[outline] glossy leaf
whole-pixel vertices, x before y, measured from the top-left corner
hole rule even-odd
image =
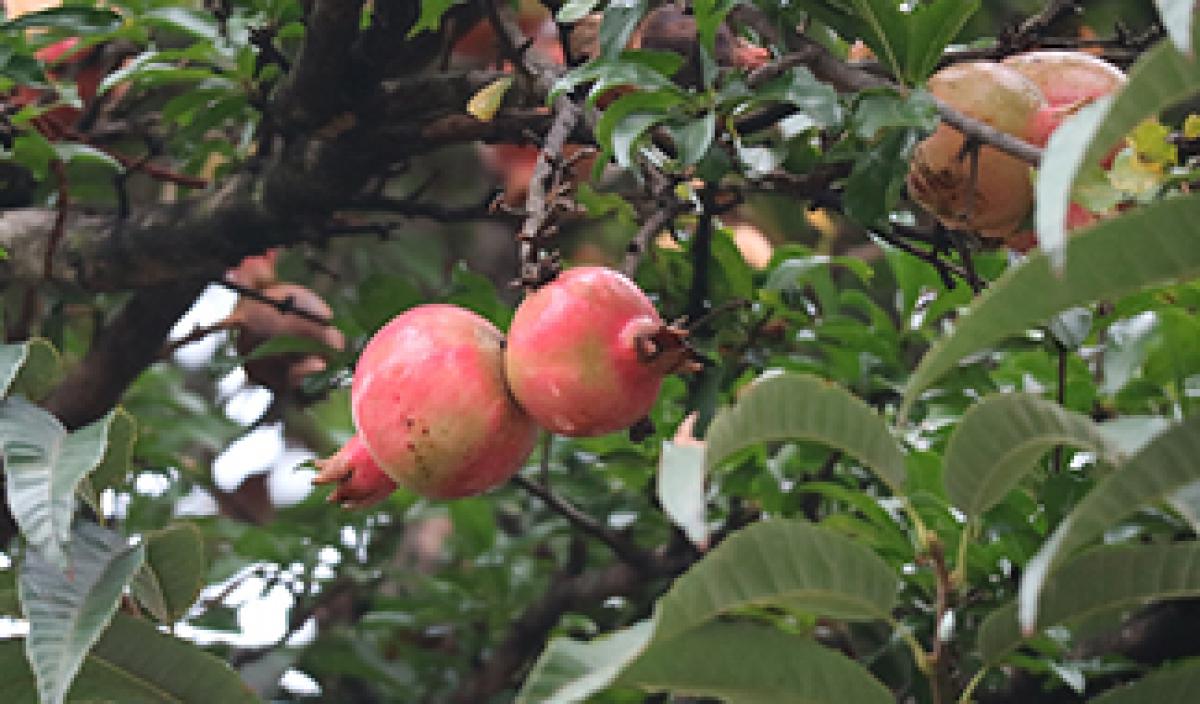
[[[895,701],[892,694],[863,667],[835,650],[824,647],[809,639],[760,624],[731,622],[713,622],[689,632],[686,637],[658,646],[653,645],[618,679],[619,683],[655,692],[664,691],[691,697],[714,697],[739,704],[885,704]]]
[[[706,548],[708,543],[708,528],[706,518],[706,494],[703,447],[695,445],[682,445],[671,442],[663,442],[656,483],[659,501],[666,515],[688,538],[693,544],[702,549]]]
[[[1193,416],[1161,433],[1115,471],[1097,484],[1062,522],[1027,566],[1022,578],[1019,599],[1019,622],[1026,632],[1039,623],[1039,601],[1049,575],[1063,559],[1111,526],[1146,505],[1166,499],[1181,488],[1200,480],[1200,465],[1195,460],[1200,454],[1200,416]]]
[[[642,652],[653,633],[654,620],[645,620],[606,636],[585,642],[560,637],[550,643],[528,675],[515,704],[564,704],[584,701],[590,696],[608,687],[624,667]]]
[[[709,471],[740,450],[766,442],[790,440],[806,440],[820,442],[844,451],[872,470],[897,494],[902,492],[905,481],[905,462],[903,452],[886,424],[873,409],[841,387],[810,375],[786,373],[760,379],[751,385],[732,408],[723,409],[714,420],[707,433],[706,467]]]
[[[100,639],[88,654],[68,694],[68,701],[115,702],[145,704],[207,704],[211,702],[248,704],[259,701],[248,689],[239,676],[227,664],[190,643],[160,632],[150,623],[118,612]],[[0,641],[0,694],[6,702],[35,701],[32,675],[24,654],[22,639]]]
[[[730,611],[749,606],[773,606],[794,609],[832,618],[856,620],[887,619],[895,603],[897,580],[893,570],[868,548],[842,535],[801,521],[771,520],[747,527],[725,541],[678,579],[658,604],[656,641],[674,638]]]
[[[1090,550],[1067,562],[1056,572],[1042,594],[1039,621],[1041,627],[1072,623],[1121,607],[1134,607],[1155,600],[1182,598],[1200,595],[1200,542],[1159,545],[1108,545]],[[978,642],[981,656],[988,662],[995,662],[1021,643],[1022,637],[1017,618],[1017,603],[1011,602],[990,613],[980,627]]]
[[[76,491],[80,481],[100,464],[106,451],[108,433],[113,414],[69,435],[54,416],[22,399],[14,398],[0,403],[0,446],[3,452],[8,504],[23,535],[45,558],[63,569],[67,567],[65,547],[70,538]]]
[[[1117,451],[1089,418],[1062,408],[1056,403],[1028,394],[991,395],[968,408],[949,440],[946,451],[944,481],[950,501],[972,518],[977,518],[1005,497],[1027,472],[1035,468],[1037,460],[1056,446],[1062,445],[1091,450],[1110,462],[1117,461]]]
[[[902,417],[922,391],[965,357],[997,341],[1022,332],[1062,310],[1104,297],[1116,297],[1153,284],[1200,276],[1200,247],[1194,246],[1200,235],[1200,195],[1174,197],[1145,206],[1114,219],[1105,221],[1072,238],[1066,247],[1070,263],[1061,278],[1054,273],[1045,254],[1036,251],[1022,264],[1007,271],[976,299],[951,333],[939,341],[926,353],[906,386]]]
[[[194,603],[205,583],[207,567],[204,554],[203,535],[194,524],[181,523],[144,536],[145,563],[138,572],[133,583],[134,594],[142,605],[161,623],[171,625],[181,619]]]
[[[0,345],[0,398],[12,393],[35,399],[39,399],[46,395],[58,381],[61,375],[61,360],[59,354],[49,342],[40,338],[34,338],[24,342]]]
[[[1181,54],[1169,41],[1162,41],[1144,54],[1130,71],[1128,83],[1116,94],[1099,100],[1080,111],[1052,134],[1041,161],[1036,187],[1035,223],[1041,248],[1050,253],[1052,262],[1058,269],[1073,256],[1070,249],[1064,249],[1066,238],[1066,220],[1071,191],[1081,170],[1096,164],[1140,121],[1200,91],[1200,65],[1191,57]]]
[[[1130,684],[1116,687],[1091,700],[1090,704],[1190,704],[1195,700],[1196,693],[1200,688],[1200,659],[1190,659],[1155,671]]]
[[[123,592],[144,560],[144,547],[130,546],[122,536],[89,522],[81,522],[73,533],[71,548],[71,572],[65,573],[36,550],[29,550],[22,565],[18,586],[21,604],[29,623],[26,651],[36,678],[41,704],[61,704],[88,651],[100,636],[113,616]]]

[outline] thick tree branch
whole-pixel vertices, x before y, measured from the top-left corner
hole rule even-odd
[[[143,290],[133,294],[113,320],[102,330],[84,358],[68,375],[45,402],[45,407],[71,429],[78,428],[101,417],[117,404],[128,386],[147,367],[158,359],[163,342],[174,323],[188,308],[203,288],[203,282],[187,281]]]
[[[346,110],[354,104],[348,90],[354,81],[350,48],[358,36],[363,0],[316,0],[312,3],[306,23],[307,30],[304,44],[286,80],[281,83],[279,90],[272,103],[275,119],[286,124],[314,128],[322,125],[339,112]]]

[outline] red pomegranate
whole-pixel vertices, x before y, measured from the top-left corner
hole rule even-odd
[[[329,495],[329,501],[347,508],[364,508],[383,502],[396,488],[395,482],[383,472],[371,456],[362,440],[356,434],[341,449],[330,458],[316,461],[319,472],[312,480],[314,484],[336,483],[338,487]]]
[[[1028,165],[989,146],[979,149],[975,188],[971,189],[971,158],[963,155],[964,139],[961,133],[942,123],[931,136],[916,146],[907,180],[909,193],[948,227],[978,231],[985,236],[1003,237],[1015,231],[1025,218],[1032,204],[1032,190]],[[946,67],[930,78],[928,86],[932,93],[960,111],[1009,134],[1024,138],[1029,132],[1036,116],[1046,103],[1036,85],[1013,68],[990,62],[970,62]]]
[[[358,362],[352,386],[352,411],[359,436],[382,471],[398,484],[430,498],[455,498],[481,493],[507,480],[524,464],[536,442],[537,427],[517,405],[504,384],[502,334],[492,324],[473,312],[452,305],[432,304],[409,309],[381,328],[366,346]]]
[[[682,333],[665,325],[648,298],[631,280],[613,269],[587,266],[571,269],[527,297],[518,308],[512,322],[505,351],[505,371],[510,388],[518,403],[543,427],[566,436],[594,436],[626,428],[646,415],[656,401],[663,377],[686,363],[687,351],[682,344]]]

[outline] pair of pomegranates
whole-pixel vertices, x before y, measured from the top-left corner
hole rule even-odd
[[[566,436],[593,436],[624,429],[646,415],[656,400],[662,378],[687,360],[680,330],[665,325],[646,295],[626,276],[605,267],[577,267],[527,296],[515,313],[507,340],[493,324],[469,310],[446,304],[421,305],[396,316],[372,337],[359,359],[352,382],[351,403],[357,434],[331,458],[319,461],[316,483],[339,483],[330,500],[349,506],[367,506],[385,498],[398,484],[429,498],[455,498],[481,493],[509,479],[531,455],[539,426]]]
[[[952,65],[933,75],[927,84],[930,92],[961,112],[1037,146],[1044,146],[1061,123],[1083,106],[1122,87],[1126,76],[1116,67],[1090,54],[1070,51],[1034,51],[1008,57],[1000,63],[981,61]],[[915,149],[907,181],[909,194],[948,227],[975,231],[985,237],[1004,239],[1011,248],[1025,249],[1032,245],[1032,233],[1020,230],[1032,207],[1033,195],[1029,165],[992,147],[982,147],[973,159],[966,154],[964,137],[955,129],[943,124]],[[1083,227],[1096,221],[1096,216],[1074,203],[1068,215],[1068,228]]]

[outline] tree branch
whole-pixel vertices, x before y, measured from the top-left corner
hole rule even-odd
[[[512,482],[537,497],[551,509],[565,518],[579,530],[603,542],[622,560],[635,566],[644,567],[647,563],[647,554],[623,536],[607,527],[552,490],[549,486],[517,474],[512,477]]]

